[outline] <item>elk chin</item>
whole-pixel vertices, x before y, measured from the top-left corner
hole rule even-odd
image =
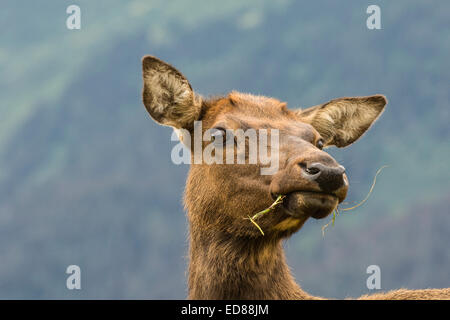
[[[283,204],[288,214],[295,218],[312,217],[316,219],[321,219],[327,217],[337,206],[340,200],[334,195],[324,193],[305,191],[297,191],[288,194]]]

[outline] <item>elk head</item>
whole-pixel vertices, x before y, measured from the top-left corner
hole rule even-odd
[[[263,235],[246,218],[271,205],[278,195],[285,195],[284,202],[257,222],[265,232],[265,237],[270,239],[286,237],[299,229],[309,217],[319,219],[328,216],[346,196],[349,184],[344,167],[322,149],[331,146],[346,147],[361,137],[381,114],[386,104],[386,98],[381,95],[362,97],[340,98],[303,110],[289,110],[283,102],[273,98],[233,92],[225,96],[206,100],[194,92],[187,79],[172,66],[152,56],[145,56],[143,60],[143,102],[151,117],[157,122],[184,132],[184,141],[194,154],[196,150],[202,152],[214,143],[216,156],[221,147],[228,151],[218,154],[225,159],[229,150],[234,152],[230,159],[235,160],[221,163],[195,163],[191,165],[186,187],[185,201],[191,225],[200,226],[202,234],[226,234],[231,237],[259,239]],[[261,174],[266,164],[259,160],[252,163],[248,161],[251,156],[251,137],[244,134],[240,147],[236,142],[240,136],[236,132],[246,132],[250,130],[266,133],[268,153],[276,160],[276,170],[268,174]],[[201,123],[201,135],[211,139],[195,141],[196,123]],[[244,163],[238,163],[237,159],[245,159]],[[259,136],[255,141],[261,141]]]

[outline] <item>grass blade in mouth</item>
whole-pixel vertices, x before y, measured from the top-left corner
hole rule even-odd
[[[248,216],[248,218],[259,230],[263,236],[265,235],[263,231],[260,226],[256,223],[252,217]]]
[[[374,188],[376,183],[377,177],[382,170],[387,167],[388,167],[388,165],[384,165],[378,169],[374,177],[373,182],[369,191],[365,198],[360,202],[354,206],[347,208],[342,208],[340,209],[336,208],[333,212],[333,216],[331,221],[322,227],[322,236],[326,235],[325,234],[325,230],[329,225],[331,222],[333,227],[336,219],[336,216],[339,215],[339,211],[348,211],[353,210],[360,206],[366,202],[370,196]]]
[[[265,215],[274,209],[278,204],[282,203],[282,202],[285,197],[285,195],[279,195],[275,201],[267,208],[253,215],[252,217],[248,216],[249,217],[244,219],[249,219],[259,230],[264,237],[264,233],[260,226],[254,221]]]
[[[377,177],[380,172],[385,168],[389,166],[387,165],[385,165],[378,169],[378,170],[375,175],[372,185],[367,195],[361,202],[354,206],[349,208],[345,208],[339,209],[342,211],[349,211],[354,209],[360,206],[367,201],[371,194],[375,186]]]

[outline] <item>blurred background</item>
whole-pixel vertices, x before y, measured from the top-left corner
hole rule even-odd
[[[30,1],[2,0],[0,14],[0,298],[47,299],[125,299],[181,299],[186,298],[187,226],[181,200],[188,166],[175,166],[170,159],[170,150],[177,143],[170,141],[171,129],[159,126],[150,120],[141,101],[141,57],[150,53],[172,64],[187,76],[195,90],[204,95],[224,94],[233,89],[280,98],[292,108],[312,106],[342,96],[385,94],[390,101],[383,116],[362,139],[347,149],[328,149],[347,169],[350,181],[349,205],[364,198],[379,167],[386,165],[369,200],[357,210],[341,213],[322,238],[321,227],[330,220],[311,221],[285,243],[288,262],[303,289],[314,295],[342,298],[368,293],[366,267],[373,264],[381,267],[381,289],[450,287],[450,172],[449,167],[450,143],[450,1],[423,1],[298,1],[162,1]],[[81,290],[67,290],[65,269],[72,264],[81,266]],[[381,7],[381,30],[368,30],[366,8],[373,3]],[[66,9],[71,3],[81,7],[81,30],[68,30]]]

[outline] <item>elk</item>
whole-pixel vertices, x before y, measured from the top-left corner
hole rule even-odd
[[[203,131],[215,129],[212,141],[202,141],[200,148],[204,149],[218,137],[219,142],[234,146],[234,137],[227,131],[245,128],[275,130],[280,134],[277,147],[279,168],[274,174],[262,175],[260,171],[261,164],[196,163],[191,165],[187,179],[184,199],[189,225],[188,299],[323,299],[311,295],[302,290],[291,274],[285,259],[282,241],[299,230],[309,218],[320,219],[326,217],[345,199],[349,185],[344,167],[322,149],[329,146],[346,147],[362,136],[382,113],[387,102],[383,95],[360,97],[340,98],[302,110],[289,110],[285,103],[273,98],[241,93],[234,91],[224,96],[206,99],[194,92],[188,80],[172,66],[152,56],[145,56],[142,61],[143,69],[143,102],[150,116],[159,124],[169,126],[178,131],[194,132],[196,121],[201,121]],[[359,298],[364,299],[450,299],[450,288],[442,289],[408,290],[403,289]],[[246,218],[270,206],[278,195],[285,195],[283,202],[257,221],[264,235]],[[193,151],[193,141],[185,141]],[[190,139],[183,134],[180,139]]]

